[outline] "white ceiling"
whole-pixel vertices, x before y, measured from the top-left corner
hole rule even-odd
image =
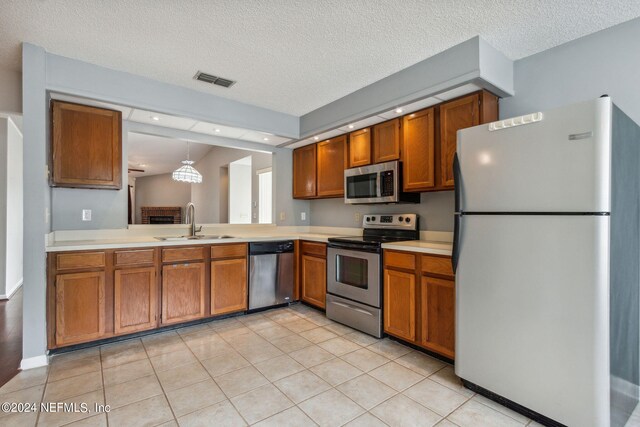
[[[190,118],[174,116],[151,111],[130,108],[125,106],[103,102],[85,98],[57,93],[50,93],[53,99],[77,103],[121,111],[123,120],[160,126],[175,129],[184,130],[221,137],[244,140],[274,146],[285,143],[292,140],[289,138],[283,137],[264,132],[257,131],[234,127],[223,126],[211,123],[197,121]]]
[[[128,135],[128,166],[131,168],[144,169],[144,172],[133,172],[129,175],[135,177],[163,174],[171,172],[182,166],[181,161],[187,159],[187,142],[168,138],[130,132]],[[214,146],[204,144],[200,144],[191,142],[189,147],[190,155],[190,159],[196,162],[203,158]]]
[[[293,2],[286,0],[242,1],[171,0],[107,1],[43,0],[37,1],[3,0],[0,23],[0,67],[20,70],[20,42],[27,41],[42,46],[50,52],[296,115],[302,115],[470,38],[479,35],[512,59],[517,59],[640,16],[640,0],[595,0],[474,0],[461,1],[391,0],[304,0]],[[239,81],[228,90],[192,80],[198,70]]]

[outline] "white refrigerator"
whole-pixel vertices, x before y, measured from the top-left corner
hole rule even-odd
[[[591,101],[466,129],[458,132],[456,171],[456,214],[453,261],[456,272],[456,373],[467,386],[548,425],[589,426],[623,425],[638,401],[640,330],[640,128],[605,96]]]

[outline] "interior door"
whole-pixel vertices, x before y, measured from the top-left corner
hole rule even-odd
[[[609,216],[472,215],[462,217],[460,256],[456,278],[456,374],[463,378],[566,425],[609,425]]]
[[[462,209],[468,212],[610,212],[610,191],[611,103],[608,97],[542,113],[541,120],[497,130],[490,130],[491,123],[459,131],[457,151],[460,164]]]

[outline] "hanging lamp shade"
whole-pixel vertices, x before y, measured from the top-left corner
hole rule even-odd
[[[174,181],[189,183],[202,183],[202,176],[196,169],[191,166],[194,162],[190,160],[190,145],[191,144],[187,143],[187,160],[182,161],[183,166],[177,169],[172,173],[172,177]]]
[[[182,182],[191,183],[202,183],[202,176],[196,169],[191,166],[194,162],[189,160],[184,160],[182,166],[173,172],[172,176],[173,180]]]

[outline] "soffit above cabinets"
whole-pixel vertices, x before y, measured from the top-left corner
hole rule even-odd
[[[481,90],[481,86],[469,83],[433,96],[403,105],[398,105],[394,109],[350,123],[335,129],[321,133],[315,136],[284,145],[289,148],[296,148],[300,147],[328,139],[341,134],[345,134],[383,122],[398,117],[402,117],[413,112],[418,111],[467,94]]]
[[[50,93],[52,99],[121,111],[123,120],[181,130],[193,132],[226,138],[243,140],[274,146],[286,143],[292,139],[272,134],[243,128],[225,126],[196,120],[184,117],[169,115],[151,111],[123,106],[79,97],[56,93]]]

